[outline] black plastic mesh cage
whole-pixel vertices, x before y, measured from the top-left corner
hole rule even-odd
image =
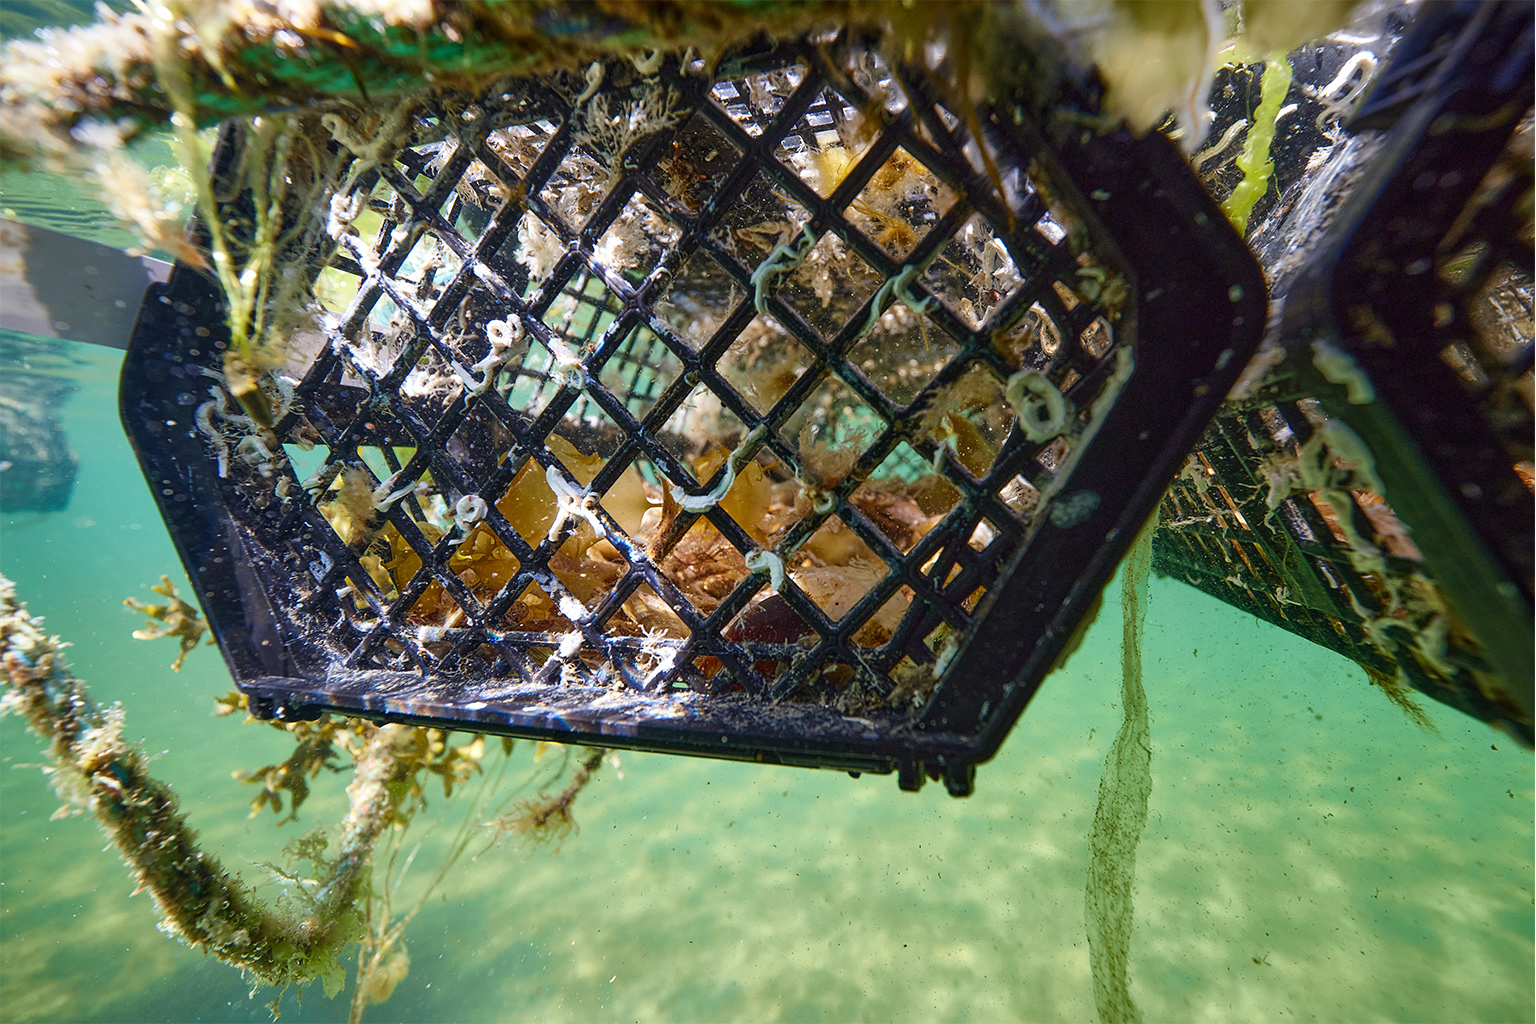
[[[567,741],[899,774],[904,789],[938,776],[963,795],[1052,665],[1256,344],[1264,322],[1264,281],[1246,250],[1168,141],[1105,130],[1086,85],[1041,115],[998,96],[979,103],[943,84],[959,78],[936,47],[923,67],[892,66],[860,38],[841,33],[721,60],[609,61],[582,74],[500,81],[479,94],[437,91],[370,113],[338,105],[282,151],[289,205],[271,288],[293,287],[292,323],[242,406],[225,376],[226,312],[210,278],[186,266],[147,297],[123,373],[123,419],[233,673],[257,715],[305,718],[325,710]],[[226,131],[217,164],[228,231],[255,238],[262,228],[248,176],[261,125]]]
[[[1338,143],[1320,175],[1301,186],[1295,214],[1264,252],[1266,263],[1279,267],[1276,364],[1259,383],[1225,405],[1168,493],[1154,550],[1158,569],[1358,661],[1389,694],[1415,689],[1532,742],[1532,562],[1535,513],[1532,497],[1532,9],[1530,3],[1427,5],[1351,121],[1354,137]],[[1347,197],[1321,215],[1337,179],[1351,179]]]

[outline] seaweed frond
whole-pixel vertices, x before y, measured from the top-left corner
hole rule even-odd
[[[144,628],[133,632],[132,637],[137,640],[151,640],[169,637],[180,640],[180,652],[171,667],[179,673],[187,656],[198,644],[208,625],[198,610],[180,598],[170,577],[162,574],[160,584],[151,586],[151,590],[167,598],[167,604],[147,604],[131,597],[124,600],[124,606],[149,616]]]
[[[570,811],[576,798],[586,786],[608,752],[600,748],[589,748],[588,755],[573,768],[569,784],[558,794],[553,796],[543,795],[518,801],[513,810],[486,824],[494,830],[493,847],[506,835],[515,836],[533,846],[562,842],[578,829]]]

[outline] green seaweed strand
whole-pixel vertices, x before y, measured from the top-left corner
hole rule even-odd
[[[1246,235],[1250,215],[1257,202],[1267,191],[1274,167],[1270,154],[1278,116],[1292,80],[1292,69],[1284,54],[1271,55],[1266,62],[1262,79],[1261,101],[1253,117],[1253,123],[1247,134],[1243,150],[1235,164],[1245,175],[1222,205],[1231,224],[1241,233]]]
[[[1145,824],[1151,789],[1149,716],[1142,680],[1141,643],[1152,557],[1151,539],[1158,519],[1155,509],[1127,554],[1121,568],[1123,617],[1122,660],[1122,703],[1124,719],[1106,758],[1089,845],[1085,908],[1092,987],[1099,1018],[1103,1024],[1136,1024],[1142,1018],[1130,992],[1128,970],[1134,919],[1134,889],[1136,850]]]

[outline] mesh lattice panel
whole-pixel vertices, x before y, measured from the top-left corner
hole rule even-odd
[[[1034,116],[999,100],[971,111],[943,87],[949,68],[890,68],[875,50],[841,38],[733,58],[711,79],[701,62],[665,61],[653,72],[619,60],[581,76],[499,82],[480,94],[433,93],[370,120],[328,112],[336,170],[302,267],[330,311],[296,335],[267,388],[276,426],[260,429],[227,393],[220,372],[225,333],[214,288],[187,267],[146,302],[124,374],[123,416],[237,679],[259,713],[292,716],[331,709],[577,741],[901,773],[904,787],[941,774],[962,794],[1038,685],[1258,338],[1265,296],[1257,268],[1168,143],[1086,130],[1082,107]],[[230,131],[220,165],[233,182],[245,140]],[[238,225],[248,196],[226,206]],[[345,155],[387,153],[371,166]]]

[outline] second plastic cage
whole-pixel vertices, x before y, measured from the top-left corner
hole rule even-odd
[[[1532,418],[1531,109],[1532,13],[1530,4],[1426,4],[1332,150],[1318,154],[1323,170],[1296,183],[1296,208],[1259,247],[1276,271],[1275,366],[1221,410],[1166,497],[1155,548],[1157,568],[1244,610],[1350,657],[1399,700],[1410,687],[1532,743]]]
[[[298,266],[332,310],[294,336],[263,390],[276,420],[269,431],[240,408],[222,372],[229,337],[218,289],[189,266],[147,296],[123,372],[122,416],[227,660],[255,714],[290,718],[337,712],[567,741],[899,774],[904,789],[933,776],[963,795],[1053,664],[1257,343],[1266,310],[1263,279],[1247,250],[1167,140],[1093,131],[1089,90],[1040,113],[998,97],[969,111],[946,63],[888,68],[874,47],[848,34],[731,57],[712,78],[701,62],[597,65],[588,75],[502,81],[475,95],[440,90],[379,114],[337,108],[318,120],[335,171]],[[248,140],[230,130],[220,165],[229,192]],[[250,216],[248,195],[225,204],[232,225]]]

